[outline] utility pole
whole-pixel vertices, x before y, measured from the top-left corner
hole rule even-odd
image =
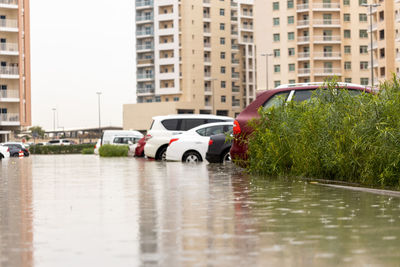
[[[101,117],[100,102],[100,97],[102,93],[100,92],[96,92],[96,93],[98,96],[98,113],[99,129],[99,137],[101,137]]]
[[[261,56],[265,56],[266,58],[266,90],[270,89],[269,88],[268,71],[269,73],[268,66],[269,68],[268,63],[268,58],[269,56],[273,56],[273,54],[263,53],[265,54],[261,54]]]
[[[215,78],[211,78],[212,88],[212,114],[215,114],[215,98],[214,85],[214,81],[218,79]]]
[[[56,112],[56,108],[52,108],[53,114],[53,131],[55,132],[56,125],[55,127],[56,123],[55,124],[56,119],[55,121],[56,115],[55,116]]]
[[[371,88],[373,88],[374,84],[374,75],[373,50],[374,52],[373,45],[373,40],[372,15],[372,10],[375,6],[376,7],[380,6],[380,4],[372,3],[374,4],[365,4],[365,3],[361,5],[369,8],[370,24],[370,44],[371,62]]]

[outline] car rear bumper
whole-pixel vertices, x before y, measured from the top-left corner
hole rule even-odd
[[[220,163],[221,161],[221,156],[218,154],[206,153],[206,160],[211,163]]]

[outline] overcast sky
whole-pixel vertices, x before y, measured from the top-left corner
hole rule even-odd
[[[134,0],[71,0],[67,1],[53,0],[31,0],[31,57],[32,87],[32,124],[41,126],[49,130],[53,129],[53,113],[52,108],[57,108],[58,118],[58,126],[67,128],[86,127],[98,127],[98,120],[97,91],[101,91],[101,116],[102,126],[122,126],[122,104],[135,102],[134,24]]]

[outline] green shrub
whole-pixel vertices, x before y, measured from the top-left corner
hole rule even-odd
[[[400,88],[399,81],[395,76],[392,81],[381,84],[381,91],[375,95],[364,93],[358,96],[353,96],[345,90],[337,90],[337,84],[333,83],[327,84],[328,90],[317,90],[310,101],[299,103],[293,101],[289,103],[282,103],[279,107],[259,111],[261,118],[252,122],[252,126],[255,130],[249,139],[249,157],[248,168],[250,172],[267,175],[284,175],[303,176],[314,178],[337,180],[382,187],[386,186],[400,188]]]
[[[94,145],[92,144],[80,144],[78,145],[58,146],[54,145],[40,146],[34,145],[30,147],[29,148],[30,153],[35,154],[79,154],[81,153],[83,149],[94,149]]]
[[[102,157],[127,157],[128,155],[129,147],[127,146],[112,145],[106,144],[107,145],[102,145],[99,150],[99,155]]]
[[[94,154],[94,148],[93,147],[91,148],[86,148],[82,149],[81,153],[84,154]]]

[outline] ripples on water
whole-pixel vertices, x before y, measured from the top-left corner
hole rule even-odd
[[[35,156],[21,160],[15,159],[0,162],[0,266],[185,266],[189,265],[236,266],[397,266],[400,261],[400,203],[398,198],[322,186],[298,180],[251,177],[231,165],[189,165],[178,163],[163,163],[141,159],[102,159],[92,156],[73,155],[69,156]]]

